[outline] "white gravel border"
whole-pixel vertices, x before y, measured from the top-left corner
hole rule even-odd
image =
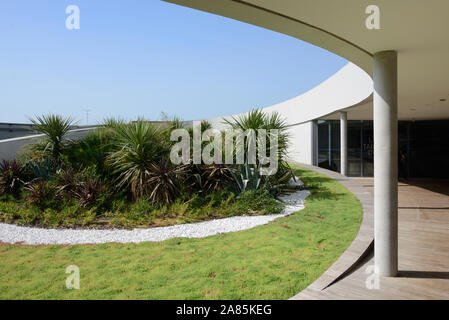
[[[0,223],[0,242],[15,244],[16,243],[32,245],[48,245],[53,244],[62,245],[85,244],[96,244],[113,242],[122,243],[138,243],[147,241],[158,242],[173,238],[201,238],[213,235],[250,229],[255,227],[304,209],[304,204],[306,199],[311,193],[307,190],[301,190],[289,195],[281,196],[280,199],[288,204],[282,213],[278,214],[258,216],[238,216],[196,223],[183,224],[172,226],[142,229],[124,230],[119,229],[105,230],[90,229],[86,230],[64,229],[47,229],[31,227],[24,227],[10,224]]]

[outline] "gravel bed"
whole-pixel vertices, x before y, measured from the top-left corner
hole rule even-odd
[[[260,225],[266,224],[278,218],[286,216],[303,209],[305,200],[311,193],[307,190],[301,190],[289,195],[280,196],[280,199],[288,204],[282,213],[278,214],[258,216],[238,216],[202,222],[163,227],[159,227],[143,229],[123,230],[119,229],[107,230],[102,230],[90,229],[86,230],[64,229],[47,229],[31,227],[24,227],[10,224],[0,223],[0,241],[6,243],[16,243],[33,245],[44,244],[46,245],[51,244],[66,245],[73,244],[95,244],[112,242],[123,243],[136,243],[148,241],[156,242],[174,238],[200,238],[213,235],[250,229]]]

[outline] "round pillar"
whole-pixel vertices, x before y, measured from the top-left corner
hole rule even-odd
[[[341,174],[345,176],[347,175],[347,166],[348,162],[347,157],[347,112],[340,112],[340,170]]]
[[[398,177],[397,173],[398,159],[398,138],[397,99],[397,51],[384,51],[374,54],[374,99],[373,103],[374,129],[374,232],[375,268],[378,275],[391,277],[396,276],[398,271],[398,189],[397,185]]]

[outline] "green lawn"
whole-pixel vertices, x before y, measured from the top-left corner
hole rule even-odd
[[[303,289],[323,273],[352,242],[359,228],[362,217],[362,207],[357,198],[339,183],[320,174],[295,166],[296,173],[312,192],[306,203],[306,209],[290,216],[250,230],[198,239],[173,239],[158,243],[86,245],[66,246],[44,246],[0,245],[0,299],[287,299]],[[80,290],[70,290],[65,288],[65,270],[68,265],[77,265],[80,269]]]

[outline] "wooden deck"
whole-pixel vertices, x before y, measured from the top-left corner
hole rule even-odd
[[[318,279],[307,288],[292,298],[296,300],[311,299],[449,299],[449,181],[437,180],[423,180],[413,179],[405,183],[399,182],[399,277],[394,278],[378,277],[378,289],[374,284],[376,279],[369,267],[374,265],[372,245],[367,251],[359,250],[359,256],[354,255],[354,250],[350,250],[353,245],[363,248],[373,234],[371,218],[364,212],[364,222],[360,231],[351,247]],[[331,177],[339,179],[345,185],[352,185],[352,189],[360,188],[358,194],[349,188],[354,193],[364,202],[369,202],[364,194],[367,189],[372,197],[373,189],[373,179],[367,178],[345,178],[332,172]],[[327,174],[325,170],[307,167]],[[339,275],[346,266],[351,266],[348,270]]]

